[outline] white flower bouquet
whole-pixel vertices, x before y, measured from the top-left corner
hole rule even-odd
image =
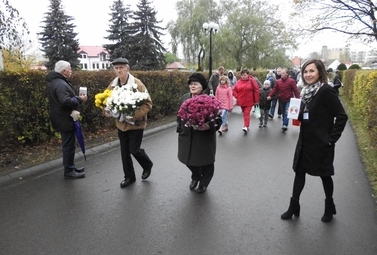
[[[119,118],[119,121],[125,121],[129,123],[134,124],[133,117],[136,111],[149,97],[148,91],[143,92],[137,91],[137,84],[127,84],[120,87],[119,86],[115,86],[110,96],[107,100],[106,105],[106,110],[110,111],[114,118]]]

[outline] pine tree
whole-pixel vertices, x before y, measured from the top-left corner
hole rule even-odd
[[[155,70],[164,69],[166,64],[164,56],[166,50],[163,46],[160,40],[160,36],[164,34],[159,31],[165,29],[156,25],[162,22],[156,20],[156,16],[157,12],[150,5],[152,3],[147,0],[140,0],[137,6],[138,10],[134,12],[133,18],[134,20],[134,28],[138,31],[133,35],[131,50],[132,54],[129,59],[131,65],[133,69],[142,70]]]
[[[110,14],[111,18],[109,21],[110,25],[110,29],[106,31],[110,34],[104,38],[115,43],[112,44],[107,44],[103,46],[109,52],[111,60],[122,57],[128,59],[130,55],[130,42],[133,34],[135,33],[130,22],[129,21],[132,17],[132,13],[129,5],[125,6],[124,5],[122,0],[115,0],[112,5],[110,9],[112,11]]]
[[[72,69],[76,69],[79,63],[78,56],[79,44],[77,39],[74,38],[78,35],[73,31],[76,26],[71,23],[74,19],[70,16],[66,15],[64,11],[60,0],[50,0],[49,11],[45,13],[43,22],[46,25],[41,27],[45,30],[37,35],[41,35],[40,40],[44,54],[48,61],[46,64],[46,68],[52,69],[57,61],[62,60],[68,61],[71,65]]]

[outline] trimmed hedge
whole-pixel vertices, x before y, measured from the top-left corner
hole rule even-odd
[[[373,70],[357,70],[353,69],[353,70],[344,71],[344,83],[344,88],[343,95],[347,97],[351,103],[354,111],[356,111],[365,121],[366,128],[369,132],[369,137],[371,141],[375,146],[375,149],[377,149],[377,106],[376,102],[377,98],[377,71]]]
[[[0,88],[2,92],[0,95],[0,123],[1,127],[0,134],[0,150],[10,147],[18,146],[22,144],[34,145],[50,141],[51,137],[55,136],[55,132],[52,128],[49,120],[48,111],[48,101],[46,93],[47,82],[45,80],[47,73],[46,71],[29,71],[25,72],[0,72]],[[131,73],[145,84],[151,96],[154,105],[148,116],[151,119],[156,119],[162,116],[167,115],[175,114],[181,96],[188,91],[187,82],[190,73],[173,71],[173,72],[162,71],[158,72],[148,72],[136,71]],[[94,96],[105,89],[115,77],[113,70],[93,72],[87,71],[79,71],[74,73],[70,80],[74,87],[77,93],[80,86],[84,86],[88,88],[88,101],[80,106],[80,110],[82,117],[81,121],[85,132],[96,132],[109,120],[102,115],[101,109],[95,107],[94,102]]]
[[[56,135],[50,124],[48,113],[48,103],[46,95],[46,83],[45,78],[48,72],[42,71],[29,71],[25,72],[0,72],[0,86],[2,93],[0,93],[0,150],[24,144],[33,145],[47,142]],[[153,103],[152,111],[147,115],[151,119],[156,119],[176,113],[179,100],[182,95],[188,91],[187,82],[190,72],[166,71],[130,71],[145,84],[151,96]],[[341,73],[344,85],[342,95],[347,97],[359,114],[365,118],[365,124],[370,132],[370,139],[377,145],[377,89],[377,71],[371,70],[348,70]],[[85,132],[95,132],[101,129],[104,125],[109,123],[109,119],[104,117],[101,110],[94,106],[94,96],[105,89],[115,76],[113,70],[96,72],[86,71],[75,72],[70,80],[74,86],[77,93],[80,86],[88,87],[88,101],[81,106],[80,110],[82,117],[81,121]],[[265,78],[266,72],[251,72],[252,76],[257,76],[262,83]]]

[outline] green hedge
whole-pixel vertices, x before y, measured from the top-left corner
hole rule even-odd
[[[46,83],[45,79],[47,72],[41,71],[29,71],[25,72],[0,72],[0,86],[2,93],[0,93],[0,150],[9,147],[19,146],[21,143],[30,145],[41,144],[50,140],[56,134],[50,124],[47,107],[48,103],[46,95]],[[188,91],[187,80],[190,74],[189,72],[167,71],[135,71],[131,73],[145,84],[151,96],[154,106],[148,117],[152,119],[157,119],[163,116],[171,115],[176,113],[179,98]],[[377,89],[377,71],[369,70],[348,70],[341,73],[345,85],[342,89],[342,95],[347,97],[359,114],[365,118],[365,124],[370,132],[370,139],[377,145]],[[105,89],[115,76],[113,71],[100,71],[96,72],[86,71],[78,71],[73,74],[71,81],[78,93],[79,86],[86,86],[88,90],[88,101],[80,107],[82,122],[85,132],[95,132],[101,129],[103,125],[109,123],[109,119],[103,117],[101,110],[94,106],[94,96]],[[265,78],[266,72],[252,72],[252,75],[257,76],[262,83]]]
[[[353,110],[357,112],[365,121],[366,128],[369,132],[369,137],[371,141],[376,147],[377,150],[377,106],[376,102],[377,98],[377,71],[373,70],[348,70],[343,73],[344,88],[343,95],[347,97],[349,101],[352,105]]]
[[[17,146],[21,144],[35,145],[49,141],[55,135],[55,131],[51,127],[48,115],[48,101],[46,95],[46,89],[47,83],[45,79],[47,72],[41,71],[29,71],[25,72],[0,72],[0,87],[2,92],[0,95],[0,123],[1,127],[0,134],[0,149]],[[162,116],[167,115],[175,114],[178,103],[181,96],[188,91],[187,82],[190,73],[173,71],[147,72],[136,71],[131,73],[146,85],[154,104],[152,111],[147,115],[151,119],[156,119]],[[102,116],[102,111],[94,106],[94,95],[105,90],[115,76],[113,71],[100,71],[96,72],[84,71],[79,71],[74,73],[70,80],[77,93],[80,86],[84,86],[88,88],[88,101],[81,105],[80,109],[84,131],[91,132],[97,131],[110,120]]]

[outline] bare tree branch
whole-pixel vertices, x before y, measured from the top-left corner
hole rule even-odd
[[[315,1],[311,0],[295,0],[296,6],[293,17],[299,20],[299,29],[304,34],[308,34],[312,35],[318,32],[327,30],[337,32],[348,35],[352,38],[360,39],[366,42],[377,41],[377,27],[376,12],[377,8],[375,3],[370,0],[319,0]]]

